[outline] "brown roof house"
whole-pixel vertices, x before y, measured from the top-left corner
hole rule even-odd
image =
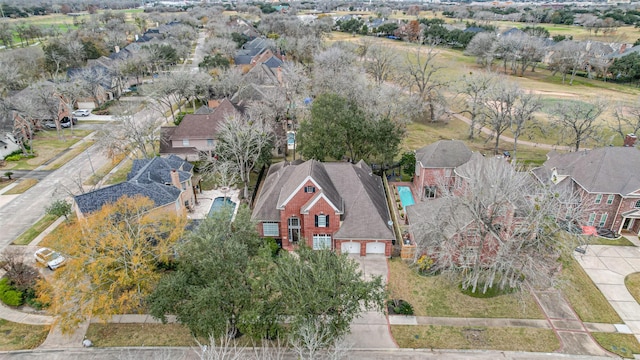
[[[363,161],[354,164],[343,162],[322,163],[314,160],[303,162],[281,162],[271,166],[264,181],[260,187],[252,214],[252,219],[258,223],[258,230],[262,237],[272,237],[286,249],[290,250],[303,241],[313,249],[330,249],[343,253],[391,255],[392,243],[395,238],[392,228],[391,218],[381,178],[372,174],[371,168]]]
[[[150,159],[138,159],[134,160],[133,166],[125,182],[109,186],[79,195],[74,196],[76,214],[81,218],[101,209],[103,205],[114,202],[124,196],[142,196],[150,198],[156,206],[155,210],[171,211],[181,214],[195,205],[195,198],[192,181],[193,165],[178,157],[172,155],[167,157],[157,157]]]
[[[416,196],[420,200],[434,199],[438,197],[438,187],[445,183],[449,186],[454,186],[457,176],[455,172],[456,168],[468,162],[472,155],[471,151],[462,141],[456,140],[441,140],[417,150],[416,155],[415,175],[413,181],[413,187],[417,193]]]
[[[578,193],[582,199],[585,223],[580,225],[597,226],[611,229],[615,232],[630,232],[637,235],[640,229],[640,151],[633,147],[635,140],[635,135],[630,134],[625,141],[628,147],[607,147],[562,154],[552,152],[547,155],[548,159],[542,166],[531,170],[536,178],[544,184],[571,189]]]
[[[186,114],[178,126],[172,127],[161,127],[160,155],[173,154],[182,157],[190,161],[198,160],[200,152],[213,152],[215,148],[218,128],[219,124],[223,122],[227,116],[235,113],[240,114],[239,110],[231,101],[224,99],[219,104],[211,113],[199,114]]]

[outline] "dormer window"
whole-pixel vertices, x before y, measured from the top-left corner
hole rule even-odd
[[[307,186],[304,188],[304,192],[307,193],[315,193],[316,189],[314,186]]]

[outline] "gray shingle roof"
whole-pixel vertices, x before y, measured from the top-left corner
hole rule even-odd
[[[74,196],[75,201],[82,213],[87,214],[100,210],[104,204],[115,202],[123,196],[135,197],[136,196],[142,196],[150,198],[154,203],[158,207],[175,202],[179,197],[181,190],[173,186],[163,185],[157,183],[139,184],[127,182],[113,185],[80,195]]]
[[[567,175],[588,192],[616,194],[627,195],[640,189],[640,152],[634,147],[605,147],[596,149],[563,154],[549,153],[549,158],[541,167],[533,170],[534,175],[544,182],[548,181],[554,168],[560,176]]]
[[[423,168],[455,168],[465,163],[470,159],[472,152],[462,141],[456,140],[440,140],[416,151],[416,162],[420,164]]]
[[[174,155],[165,158],[161,157],[157,157],[150,159],[135,159],[131,171],[127,177],[127,181],[141,184],[150,183],[171,184],[171,171],[175,169],[178,173],[180,178],[180,182],[184,182],[191,178],[190,170],[194,167],[184,160]]]
[[[252,219],[258,221],[280,221],[280,212],[277,208],[309,177],[317,183],[320,191],[343,213],[343,221],[341,227],[333,236],[337,239],[376,239],[389,240],[394,238],[394,234],[387,224],[390,220],[390,216],[381,179],[377,176],[371,174],[371,170],[367,164],[361,161],[357,164],[343,163],[323,163],[313,160],[303,162],[283,162],[275,164],[270,167],[255,205],[252,215]]]

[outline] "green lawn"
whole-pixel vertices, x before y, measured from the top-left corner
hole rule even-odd
[[[143,324],[91,323],[87,331],[86,336],[93,341],[94,346],[101,347],[151,346],[196,346],[197,344],[187,327],[180,324]]]
[[[52,159],[91,133],[93,131],[87,130],[81,130],[61,129],[60,137],[56,131],[41,131],[37,133],[33,141],[33,149],[36,155],[34,158],[24,158],[18,161],[7,162],[5,167],[0,168],[1,173],[8,169],[21,170],[32,170]]]
[[[540,319],[544,317],[532,296],[528,293],[516,293],[498,296],[484,299],[468,296],[462,293],[456,285],[452,284],[440,276],[420,276],[403,261],[399,259],[394,259],[389,262],[389,277],[388,286],[391,299],[401,299],[407,301],[412,305],[416,316],[446,317],[497,318]]]
[[[637,302],[640,303],[640,273],[635,273],[628,275],[625,279],[625,284],[628,290]]]
[[[17,245],[28,245],[32,241],[55,221],[57,217],[53,215],[45,215],[32,226],[14,240],[12,244]]]
[[[633,354],[640,354],[640,345],[634,335],[630,334],[608,333],[590,333],[598,343],[606,349],[625,358],[634,358]]]

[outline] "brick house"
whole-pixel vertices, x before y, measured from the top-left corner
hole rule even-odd
[[[154,210],[170,211],[182,214],[191,207],[195,205],[195,196],[192,183],[193,165],[173,155],[168,157],[158,157],[150,159],[136,159],[130,172],[127,177],[127,181],[122,183],[112,185],[79,195],[74,196],[76,214],[81,218],[101,209],[104,204],[114,202],[123,196],[142,196],[150,198],[156,206]]]
[[[431,198],[406,207],[411,239],[418,243],[440,244],[438,246],[446,249],[446,253],[454,254],[452,261],[462,265],[466,262],[474,262],[473,256],[490,257],[495,254],[505,239],[530,239],[536,234],[526,230],[527,226],[522,210],[530,205],[527,196],[515,197],[508,202],[494,203],[484,203],[495,199],[490,196],[483,200],[486,213],[482,215],[473,215],[467,196],[471,190],[469,184],[474,177],[486,178],[490,179],[494,173],[527,175],[515,171],[507,161],[499,157],[485,157],[478,153],[472,153],[468,161],[452,170],[451,177],[455,177],[454,189],[449,196]]]
[[[230,100],[223,99],[212,112],[204,114],[186,114],[178,126],[166,127],[161,127],[160,155],[166,155],[171,154],[183,156],[186,160],[195,161],[199,159],[199,152],[214,152],[218,128],[220,123],[224,122],[227,116],[233,114],[240,114],[241,112]]]
[[[462,141],[456,140],[441,140],[419,149],[416,152],[416,158],[415,173],[413,181],[413,185],[418,199],[423,200],[433,199],[438,197],[438,187],[446,184],[446,186],[454,186],[456,179],[455,169],[464,164],[471,158],[472,152]]]
[[[548,160],[540,167],[533,169],[532,173],[541,183],[549,185],[568,188],[580,194],[585,211],[583,225],[604,227],[619,233],[625,231],[638,234],[640,227],[640,152],[632,146],[636,136],[628,137],[626,141],[631,146],[623,147],[607,147],[564,154],[559,154],[552,152],[547,155]]]
[[[285,249],[290,250],[303,241],[313,249],[329,248],[339,253],[372,254],[391,255],[392,243],[395,238],[391,224],[391,219],[381,178],[372,174],[371,168],[363,161],[354,164],[343,162],[324,163],[313,160],[303,162],[281,162],[271,166],[259,190],[252,214],[252,219],[258,223],[258,230],[261,236],[275,238]]]

